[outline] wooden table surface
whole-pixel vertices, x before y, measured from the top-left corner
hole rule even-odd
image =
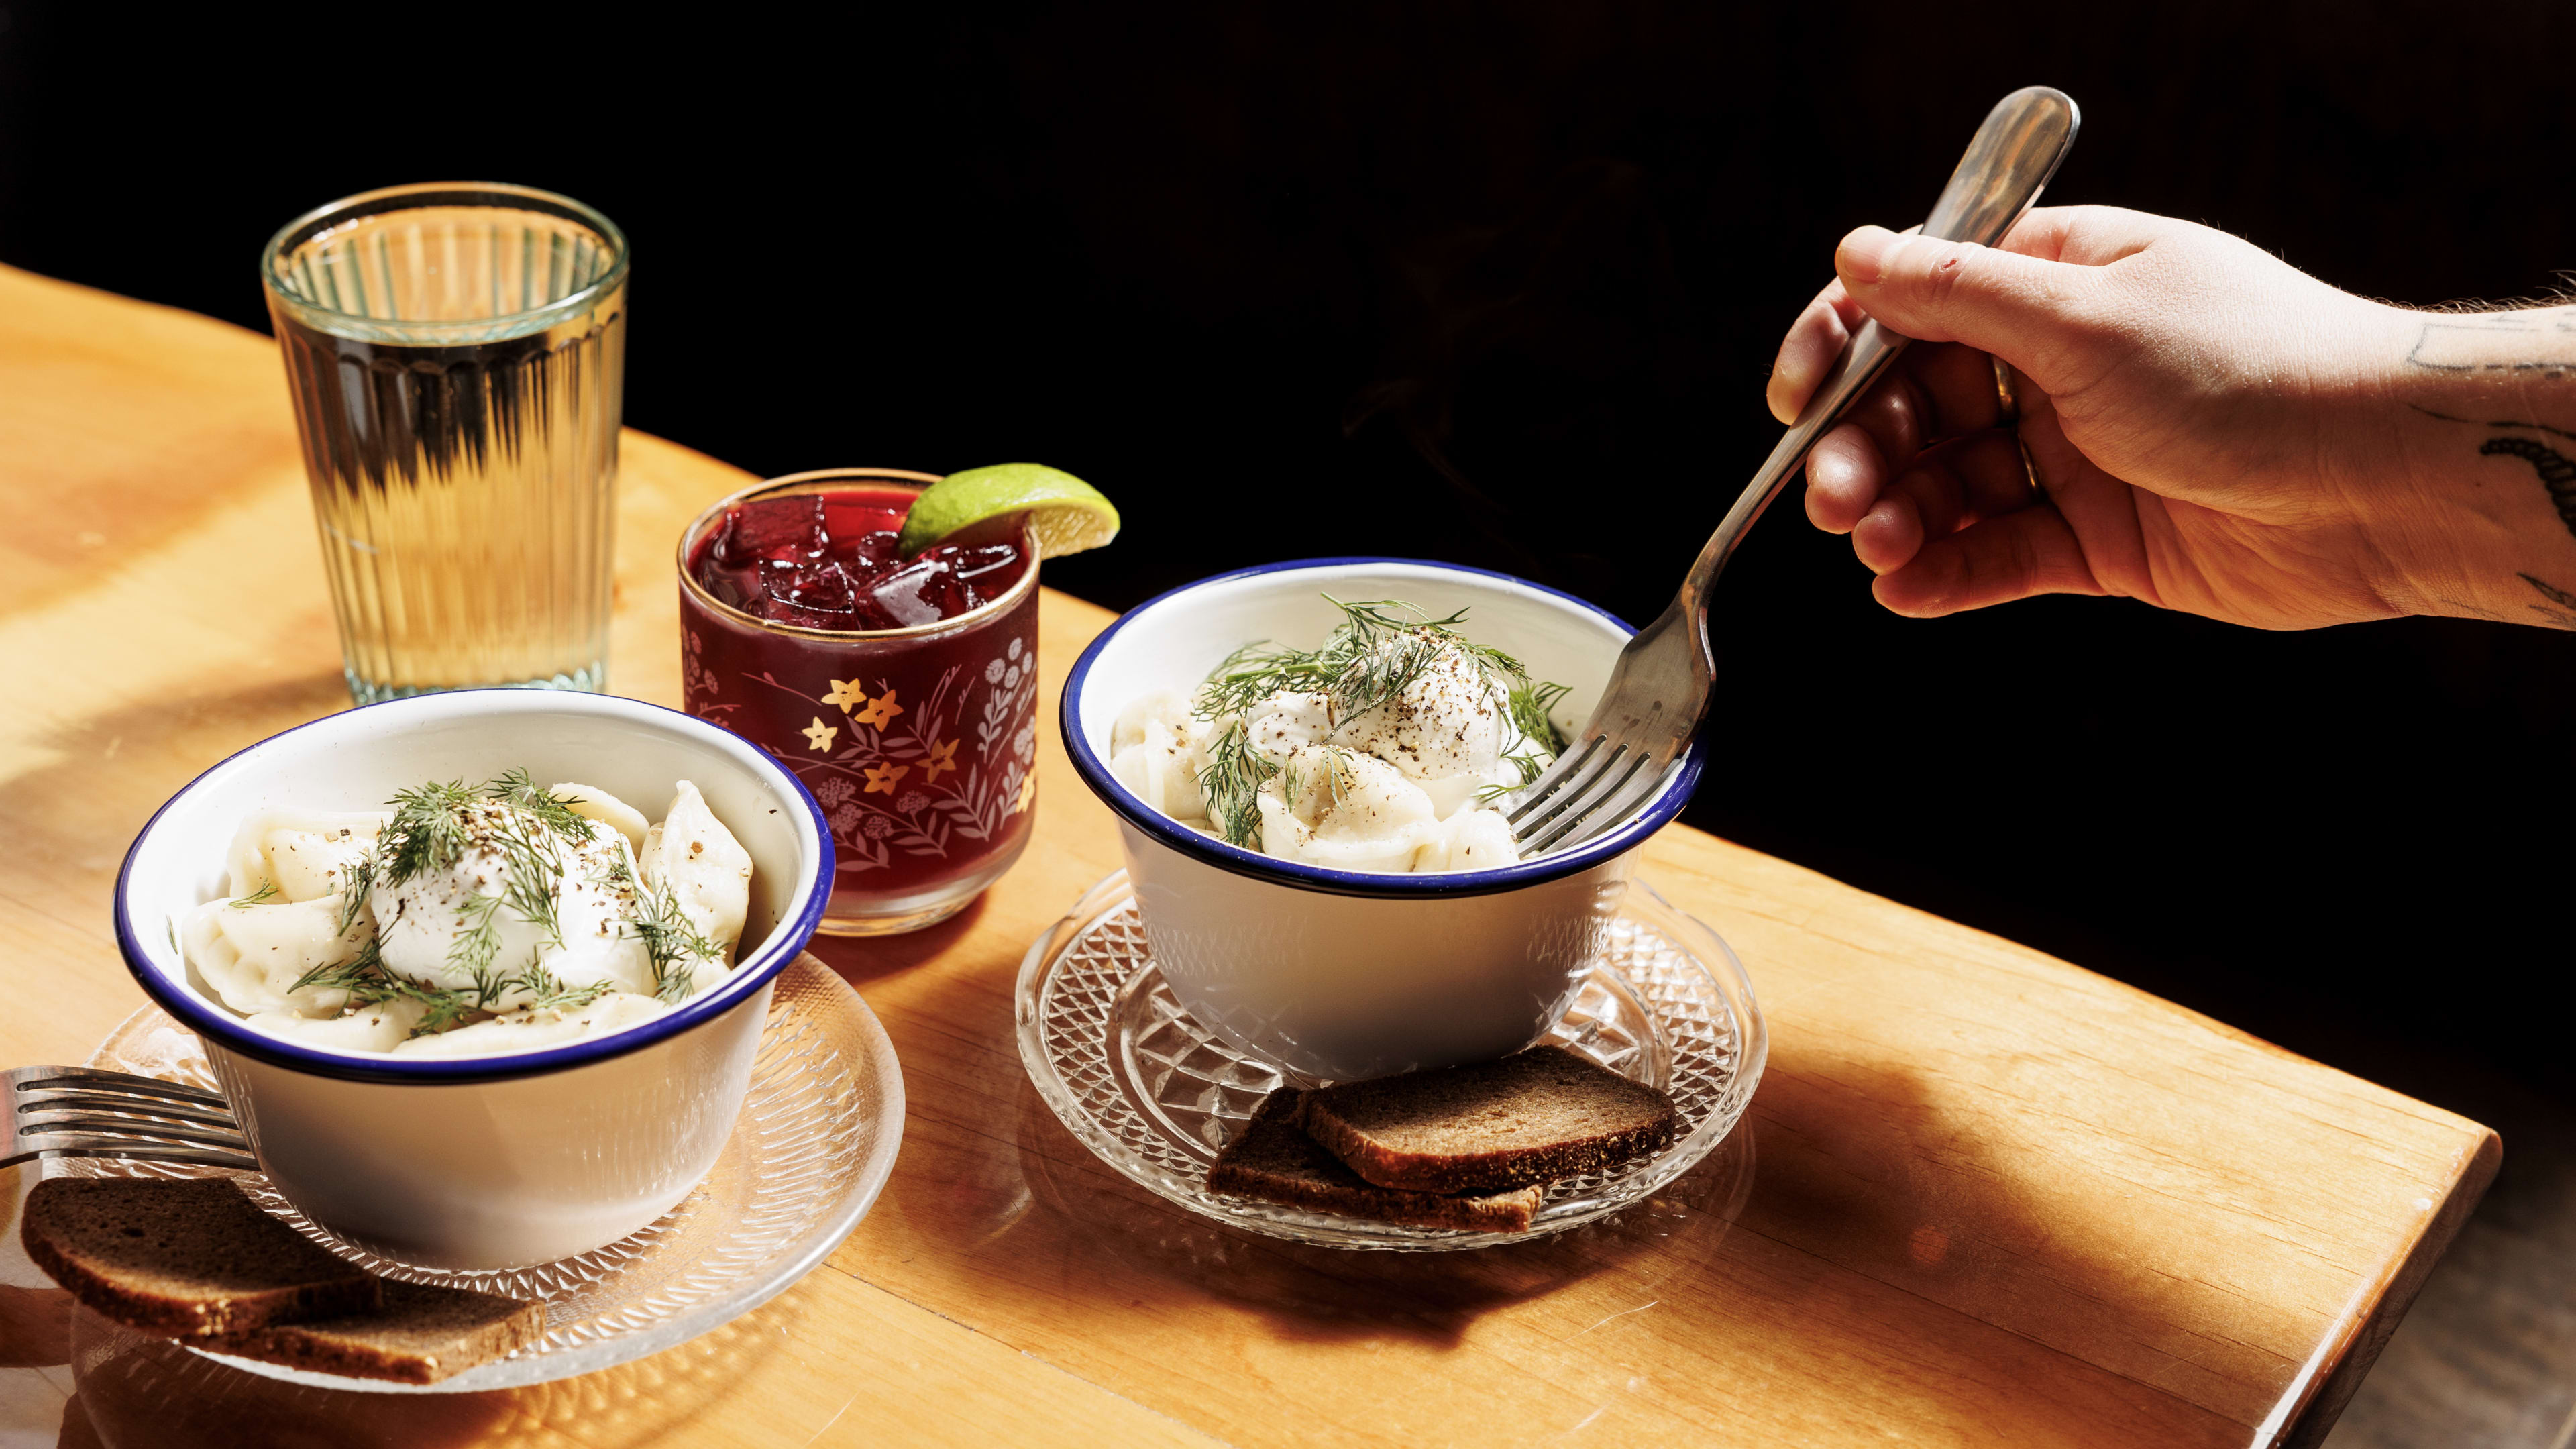
[[[1055,687],[1107,612],[1052,591],[1043,599],[1044,737],[1038,839],[1014,872],[960,919],[912,937],[817,947],[884,1019],[904,1066],[910,1109],[894,1181],[853,1238],[795,1289],[726,1328],[637,1364],[528,1391],[403,1398],[294,1389],[188,1358],[87,1367],[72,1400],[64,1301],[9,1243],[1,1251],[0,1444],[273,1443],[685,1445],[1043,1442],[1500,1445],[1538,1443],[2242,1445],[2319,1439],[2499,1160],[2494,1133],[2078,968],[1677,825],[1648,845],[1641,874],[1741,952],[1771,1027],[1770,1066],[1744,1125],[1706,1164],[1612,1226],[1466,1255],[1335,1254],[1221,1230],[1126,1184],[1079,1148],[1027,1084],[1012,1041],[1011,984],[1025,946],[1118,861],[1111,817],[1076,780],[1053,733]],[[268,340],[221,323],[0,269],[0,1065],[77,1061],[141,1000],[111,941],[109,889],[124,849],[153,807],[221,755],[347,703],[279,362]],[[611,687],[669,705],[678,701],[671,544],[684,521],[746,475],[668,442],[626,436]]]

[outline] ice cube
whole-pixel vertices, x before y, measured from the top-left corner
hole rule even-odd
[[[966,545],[944,545],[930,552],[948,556],[949,568],[976,596],[979,604],[1004,592],[1015,575],[1005,573],[1019,563],[1019,549],[1008,544],[970,544]]]
[[[847,564],[854,578],[864,581],[900,566],[902,561],[898,543],[899,534],[891,529],[858,532],[836,532],[832,553]]]
[[[957,577],[949,561],[938,556],[942,550],[935,550],[902,567],[880,576],[868,588],[868,597],[903,627],[928,624],[969,611],[979,603],[968,586]]]
[[[764,560],[759,566],[760,589],[767,598],[801,611],[845,615],[855,611],[859,593],[858,584],[836,560]]]
[[[823,558],[831,542],[820,497],[762,500],[730,510],[717,542],[716,561],[728,568],[747,568],[758,562]]]

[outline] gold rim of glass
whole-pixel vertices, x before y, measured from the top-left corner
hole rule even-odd
[[[965,613],[931,623],[886,630],[829,630],[789,624],[756,616],[713,597],[693,576],[689,559],[701,537],[728,509],[759,497],[826,491],[834,485],[866,485],[907,489],[916,495],[943,476],[890,468],[836,468],[801,472],[765,480],[724,497],[708,507],[684,529],[677,548],[677,569],[683,590],[705,608],[723,618],[771,633],[831,642],[867,642],[924,638],[965,629],[1007,610],[1036,588],[1041,558],[1025,518],[1020,529],[1021,547],[1028,563],[1021,576],[1002,596]]]

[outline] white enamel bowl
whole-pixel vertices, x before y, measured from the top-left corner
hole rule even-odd
[[[302,1213],[389,1259],[448,1270],[498,1270],[555,1261],[610,1244],[650,1224],[677,1204],[710,1171],[739,1112],[777,973],[801,952],[821,915],[832,870],[831,844],[813,800],[793,778],[729,732],[670,710],[619,698],[566,692],[498,690],[432,694],[354,709],[265,739],[207,771],[160,809],[131,847],[116,889],[115,918],[122,954],[147,995],[196,1034],[269,1179]],[[737,974],[722,988],[628,1032],[547,1051],[433,1062],[317,1049],[252,1032],[183,962],[175,924],[190,908],[226,893],[225,850],[244,819],[264,809],[368,810],[424,780],[482,780],[521,766],[541,782],[578,781],[609,792],[659,819],[681,778],[694,782],[755,863]]]
[[[1160,596],[1114,621],[1076,662],[1063,701],[1063,733],[1077,772],[1120,817],[1121,837],[1146,936],[1166,981],[1192,1018],[1239,1050],[1313,1079],[1353,1080],[1500,1056],[1539,1040],[1563,1014],[1597,955],[1628,880],[1631,852],[1683,808],[1698,777],[1703,746],[1696,742],[1656,797],[1628,823],[1574,849],[1493,871],[1411,875],[1344,872],[1288,862],[1225,844],[1161,816],[1108,771],[1112,723],[1130,701],[1157,688],[1194,686],[1233,649],[1260,638],[1305,646],[1319,642],[1342,615],[1326,598],[1407,601],[1440,616],[1466,608],[1466,636],[1515,654],[1536,678],[1569,685],[1557,722],[1568,729],[1587,718],[1631,629],[1589,603],[1504,575],[1444,564],[1384,559],[1330,559],[1278,564],[1210,578]]]

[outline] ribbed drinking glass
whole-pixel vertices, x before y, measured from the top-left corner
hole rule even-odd
[[[604,685],[612,581],[614,493],[621,408],[628,250],[621,231],[597,211],[557,194],[494,183],[430,183],[360,193],[297,218],[270,240],[260,267],[294,402],[353,699],[365,703],[436,690],[497,686],[600,690]]]

